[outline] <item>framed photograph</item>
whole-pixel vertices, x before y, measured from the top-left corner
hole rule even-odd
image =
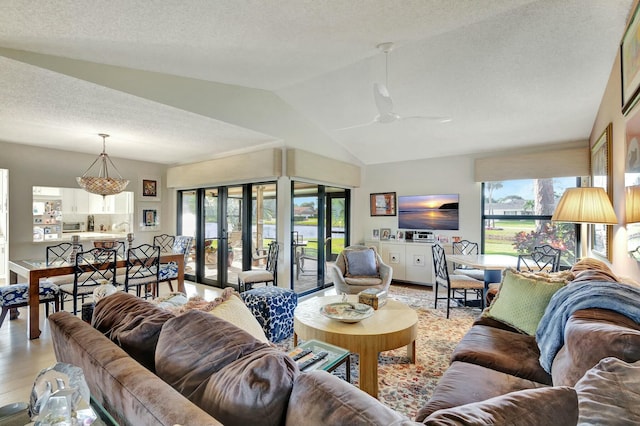
[[[591,148],[590,168],[591,174],[591,187],[602,187],[610,198],[612,197],[612,181],[611,152],[612,130],[612,122],[607,127]],[[591,236],[590,243],[592,252],[611,260],[612,226],[608,225],[595,224],[590,227]]]
[[[143,179],[142,188],[143,186],[143,191],[142,195],[145,197],[157,197],[157,181],[155,180],[147,179]]]
[[[379,240],[380,238],[380,229],[376,229],[378,228],[372,230],[372,239],[375,240]]]
[[[140,180],[139,191],[139,197],[138,197],[140,201],[161,201],[161,182],[159,177],[145,177]]]
[[[144,206],[140,206],[138,210],[138,227],[140,231],[156,231],[160,228],[160,224],[159,209],[151,205]]]
[[[391,236],[391,229],[387,228],[381,228],[380,231],[380,240],[389,240]]]
[[[396,192],[388,192],[386,193],[370,193],[370,216],[396,216]]]
[[[402,241],[406,240],[405,239],[405,232],[402,230],[398,230],[396,233],[396,239]]]
[[[638,5],[633,12],[631,20],[623,36],[620,49],[621,61],[622,112],[626,115],[637,102],[640,89],[640,26],[638,14]]]

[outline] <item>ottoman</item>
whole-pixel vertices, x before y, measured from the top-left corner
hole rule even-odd
[[[253,289],[242,293],[242,297],[245,303],[261,325],[268,339],[272,342],[276,342],[290,337],[293,333],[293,327],[294,311],[297,305],[297,295],[293,290],[272,286],[266,286]]]

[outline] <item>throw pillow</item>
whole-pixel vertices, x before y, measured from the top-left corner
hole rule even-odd
[[[498,294],[490,307],[482,314],[503,322],[526,334],[535,335],[537,327],[553,294],[567,284],[565,281],[549,281],[544,276],[537,277],[525,276],[512,269],[507,269],[504,274]]]
[[[346,264],[346,272],[345,276],[350,278],[359,277],[366,277],[379,276],[378,269],[377,260],[375,252],[372,248],[361,250],[345,250],[344,253]]]
[[[588,371],[576,384],[575,389],[578,395],[579,413],[578,425],[623,425],[640,424],[640,361],[630,364],[613,357],[608,357],[603,359],[594,367]]]
[[[422,422],[426,425],[509,425],[513,426],[546,425],[564,425],[575,424],[578,417],[578,405],[575,391],[569,387],[547,387],[536,389],[528,389],[509,393],[482,401],[436,411]]]
[[[237,294],[232,294],[228,299],[214,307],[210,312],[212,314],[229,322],[246,331],[261,342],[270,343],[259,323],[253,314]]]
[[[284,352],[259,341],[243,330],[227,321],[200,310],[192,310],[166,322],[160,334],[156,354],[157,375],[191,401],[224,424],[233,425],[245,424],[262,425],[283,424],[288,400],[294,382],[300,372],[295,361]]]

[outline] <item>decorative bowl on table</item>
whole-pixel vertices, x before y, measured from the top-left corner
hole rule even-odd
[[[321,314],[331,319],[347,323],[356,323],[373,315],[374,309],[368,305],[360,303],[339,302],[335,303],[331,303],[323,306],[320,309]]]

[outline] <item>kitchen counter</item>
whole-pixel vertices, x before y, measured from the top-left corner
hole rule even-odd
[[[34,243],[44,243],[48,244],[67,241],[72,241],[72,236],[77,235],[79,236],[81,242],[84,241],[102,240],[106,239],[125,240],[127,239],[127,232],[119,232],[111,231],[109,232],[79,232],[63,233],[61,238],[53,239],[49,239],[42,241],[37,241]]]

